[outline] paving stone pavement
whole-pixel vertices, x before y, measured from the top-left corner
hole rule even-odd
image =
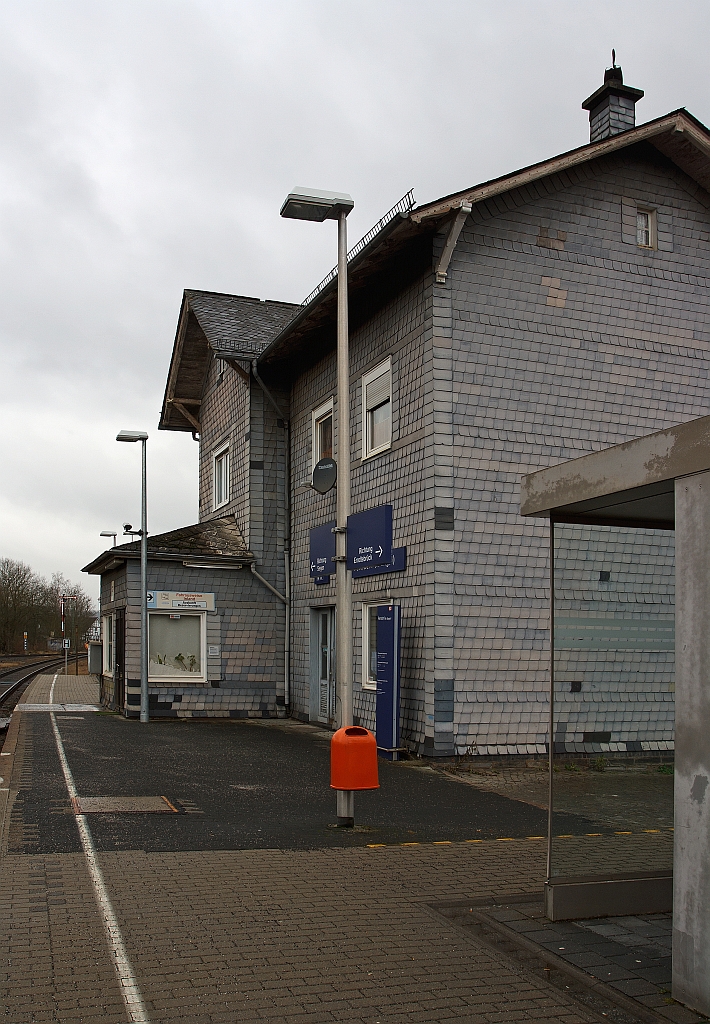
[[[147,855],[139,851],[101,855],[101,864],[151,1022],[263,1021],[316,1024],[337,1021],[389,1024],[454,1021],[497,1022],[538,1020],[570,1024],[597,1019],[577,1007],[574,1002],[467,939],[429,911],[427,903],[446,898],[520,892],[539,887],[544,869],[542,850],[520,843],[313,851],[235,851]],[[6,975],[6,1019],[14,1024],[127,1020],[109,957],[83,856],[75,854],[5,858],[0,885],[1,949]]]
[[[461,1021],[488,1024],[535,1021],[570,1024],[614,1019],[623,1024],[639,1018],[596,1012],[506,954],[462,930],[434,909],[441,902],[541,894],[546,844],[539,839],[516,838],[378,845],[366,834],[350,847],[325,835],[309,848],[210,848],[208,815],[205,820],[204,847],[197,849],[95,847],[106,890],[149,1020],[155,1024],[225,1022],[405,1024]],[[9,1024],[65,1024],[129,1021],[85,856],[49,732],[38,724],[51,718],[45,711],[15,715],[0,761],[4,775],[10,765],[11,789],[61,796],[50,815],[59,845],[33,852],[33,836],[0,860],[0,964],[4,1020]],[[117,738],[151,737],[144,727],[89,714],[82,718],[56,716],[63,734],[74,738],[66,749],[73,771],[88,784],[91,765],[118,780],[130,766],[110,759],[102,768],[89,741],[115,726]],[[54,702],[90,701],[89,681],[59,678],[55,686]],[[162,743],[187,734],[196,748],[224,735],[221,731],[161,732]],[[432,779],[444,799],[453,792],[463,800],[481,800],[470,788]],[[228,734],[251,751],[271,735],[261,730]],[[420,774],[404,772],[398,784],[419,793]],[[34,703],[49,702],[47,679],[35,683]],[[128,814],[123,834],[134,840],[144,835]],[[150,819],[168,829],[179,817],[162,814]],[[88,828],[99,832],[101,815],[87,815]],[[303,741],[322,758],[322,744]]]

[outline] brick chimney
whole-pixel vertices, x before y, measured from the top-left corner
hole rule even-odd
[[[622,67],[614,65],[605,70],[604,84],[582,103],[582,108],[589,111],[590,125],[590,142],[593,143],[635,127],[635,103],[644,96],[644,91],[623,85]]]

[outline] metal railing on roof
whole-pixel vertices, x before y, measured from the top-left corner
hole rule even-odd
[[[414,198],[413,189],[410,189],[360,240],[348,253],[347,258],[349,263],[359,252],[361,252],[382,228],[392,220],[397,214],[409,212],[414,206]],[[329,273],[306,298],[301,305],[305,308],[337,275],[337,265]]]

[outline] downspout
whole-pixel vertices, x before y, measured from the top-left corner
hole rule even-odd
[[[260,377],[257,368],[257,362],[254,358],[251,363],[252,374],[265,396],[276,412],[284,427],[286,435],[285,521],[284,554],[285,596],[282,595],[257,573],[252,563],[252,573],[282,600],[285,606],[284,671],[284,705],[287,715],[290,710],[290,672],[291,650],[290,638],[291,622],[290,544],[291,530],[291,443],[290,422]]]

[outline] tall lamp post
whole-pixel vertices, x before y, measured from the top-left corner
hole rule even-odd
[[[354,200],[347,194],[296,188],[287,198],[280,211],[281,217],[318,222],[334,218],[338,223],[337,327],[337,427],[338,433],[337,460],[336,565],[336,675],[340,708],[339,723],[341,728],[351,726],[353,721],[352,594],[352,579],[346,567],[346,538],[347,518],[350,513],[349,339],[348,330],[347,249],[347,216],[354,206]],[[336,790],[336,805],[338,824],[347,827],[354,825],[354,791]]]
[[[127,442],[141,441],[142,448],[141,475],[141,527],[139,531],[132,530],[130,526],[124,527],[124,535],[139,536],[141,543],[141,616],[140,645],[140,690],[141,694],[140,713],[140,721],[148,723],[149,719],[148,674],[148,630],[147,593],[147,484],[146,461],[146,443],[149,435],[145,432],[121,430],[116,437],[116,441]]]
[[[101,531],[100,536],[103,537],[113,537],[113,545],[115,548],[116,544],[117,533],[113,531]]]

